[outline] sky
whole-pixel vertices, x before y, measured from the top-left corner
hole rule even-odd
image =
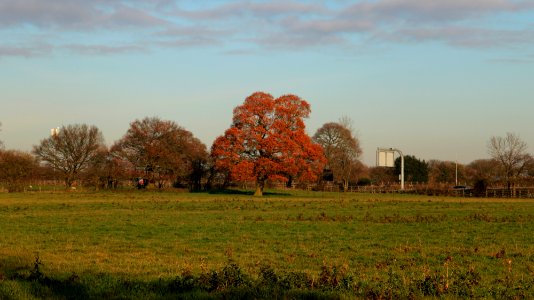
[[[342,117],[350,118],[363,150],[362,162],[374,166],[377,147],[398,148],[405,154],[426,160],[436,159],[469,163],[474,160],[488,158],[487,143],[492,136],[505,136],[507,132],[514,133],[529,145],[529,153],[534,151],[534,0],[337,0],[311,1],[295,0],[277,1],[87,0],[0,0],[0,139],[6,148],[27,151],[49,135],[51,128],[72,124],[96,125],[103,133],[107,144],[111,145],[125,134],[132,120],[155,116],[173,121],[191,132],[208,146],[231,125],[232,110],[254,91],[268,92],[276,97],[286,94],[296,94],[310,103],[312,112],[306,123],[310,136],[325,123],[338,121]]]

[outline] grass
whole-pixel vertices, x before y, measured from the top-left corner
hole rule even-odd
[[[312,284],[322,282],[334,287],[341,278],[352,283],[351,288],[339,294],[367,297],[395,295],[390,293],[404,289],[405,295],[440,295],[496,297],[505,296],[534,297],[534,249],[534,203],[530,200],[446,198],[397,194],[349,194],[302,192],[290,193],[271,193],[263,198],[255,198],[246,193],[195,194],[160,192],[133,191],[116,193],[54,192],[12,194],[0,193],[0,298],[27,298],[32,295],[56,295],[45,282],[55,282],[60,286],[73,283],[93,287],[80,293],[81,287],[71,286],[79,295],[108,296],[126,281],[140,290],[134,293],[128,288],[126,298],[150,298],[155,282],[172,282],[187,275],[194,283],[202,282],[202,275],[220,273],[234,263],[242,273],[255,280],[262,277],[262,268],[268,267],[279,278],[304,273]],[[37,286],[30,280],[37,254],[41,263],[37,269],[48,279]],[[327,298],[337,294],[325,294]]]

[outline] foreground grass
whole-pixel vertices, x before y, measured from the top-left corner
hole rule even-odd
[[[534,234],[534,202],[527,200],[464,199],[406,195],[348,194],[320,193],[272,194],[260,199],[247,195],[230,195],[159,193],[152,192],[92,193],[46,193],[0,194],[0,298],[68,297],[68,293],[53,292],[61,287],[83,298],[100,298],[123,293],[119,298],[158,298],[190,292],[194,299],[196,290],[217,298],[229,288],[239,288],[235,296],[263,297],[262,282],[270,281],[263,288],[276,287],[276,296],[291,297],[290,290],[313,291],[319,287],[323,297],[343,296],[378,297],[396,296],[405,297],[433,296],[534,297]],[[237,286],[228,271],[242,279]],[[258,294],[245,294],[253,288]]]

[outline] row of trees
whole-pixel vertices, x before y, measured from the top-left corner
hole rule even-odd
[[[135,120],[121,139],[117,141],[109,148],[105,146],[102,134],[97,127],[84,124],[77,124],[64,126],[34,147],[31,154],[14,150],[4,150],[0,140],[0,181],[10,191],[21,190],[31,178],[62,178],[67,188],[78,182],[97,187],[114,187],[127,180],[142,178],[161,188],[173,185],[198,190],[215,186],[225,186],[233,182],[256,182],[256,195],[262,195],[267,181],[283,181],[290,185],[295,181],[313,182],[330,181],[338,184],[346,191],[351,184],[397,182],[401,162],[396,162],[396,169],[370,168],[360,162],[362,151],[349,118],[344,118],[337,122],[326,123],[311,137],[306,134],[304,120],[310,113],[310,105],[304,100],[294,95],[286,95],[276,98],[266,93],[256,92],[245,99],[244,103],[234,109],[231,125],[213,144],[210,150],[190,132],[171,121],[162,120],[156,117]],[[405,174],[408,181],[426,183],[478,182],[501,183],[511,188],[525,178],[534,177],[534,163],[525,143],[516,135],[510,133],[503,137],[492,137],[488,144],[488,151],[492,159],[476,161],[467,166],[459,165],[453,162],[431,161],[427,163],[409,155],[405,157]]]
[[[113,186],[123,180],[135,178],[147,179],[159,188],[173,184],[177,186],[187,186],[191,189],[200,189],[203,181],[207,187],[217,183],[226,184],[237,181],[255,181],[257,186],[256,195],[262,195],[267,180],[300,180],[317,181],[325,163],[322,147],[313,141],[305,132],[304,119],[309,116],[310,107],[307,102],[294,95],[287,95],[277,98],[265,93],[257,92],[248,97],[243,104],[235,108],[233,121],[229,129],[214,142],[210,154],[204,145],[188,131],[171,121],[165,121],[154,117],[132,122],[126,134],[109,148],[104,145],[102,134],[95,126],[80,124],[64,126],[34,147],[31,155],[16,151],[5,151],[0,163],[12,167],[3,169],[0,177],[23,183],[25,178],[14,167],[20,164],[13,156],[31,160],[31,172],[26,169],[25,174],[35,176],[36,170],[40,169],[39,173],[56,174],[61,175],[67,188],[81,180],[96,186]],[[10,183],[7,189],[17,189]]]
[[[516,135],[508,132],[505,137],[493,137],[489,140],[487,148],[491,158],[476,160],[465,166],[452,161],[443,161],[433,160],[426,162],[409,155],[405,157],[405,177],[407,181],[430,184],[436,186],[445,183],[450,186],[454,184],[467,185],[499,186],[510,190],[519,185],[531,186],[534,182],[534,157],[527,152],[527,144]],[[376,168],[369,169],[367,176],[374,182],[395,182],[400,171],[400,159],[396,159],[394,169]]]

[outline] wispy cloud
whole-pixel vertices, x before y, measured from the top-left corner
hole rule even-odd
[[[172,0],[48,0],[1,0],[0,5],[0,56],[27,56],[40,55],[63,49],[83,54],[99,55],[149,51],[161,47],[222,47],[221,52],[240,53],[239,46],[248,53],[253,49],[299,49],[303,47],[338,47],[342,49],[358,45],[363,41],[386,43],[440,43],[453,47],[479,48],[484,47],[518,47],[534,44],[534,25],[526,21],[534,14],[534,2],[525,0],[448,0],[438,1],[400,0],[322,1],[314,2],[301,0],[275,1],[237,1],[195,2]],[[19,45],[28,43],[24,31],[57,37],[73,35],[90,40],[91,44],[75,41],[53,44],[40,49],[37,43],[25,47]],[[22,32],[15,36],[11,31]]]
[[[24,57],[28,58],[38,56],[49,55],[53,50],[53,46],[48,44],[44,44],[40,43],[41,44],[35,44],[28,46],[6,46],[0,45],[0,58],[5,57]]]
[[[410,23],[445,23],[467,19],[478,18],[504,13],[514,13],[534,9],[534,3],[530,1],[500,0],[454,0],[438,1],[402,0],[383,0],[379,1],[362,1],[347,8],[342,15],[357,17],[370,18],[374,20],[383,22],[400,21]]]
[[[140,27],[138,28],[166,25],[166,21],[154,15],[152,9],[142,10],[129,5],[126,1],[95,1],[73,0],[53,0],[49,1],[33,0],[4,0],[0,2],[0,25],[8,27],[15,27],[28,25],[45,30],[51,28],[65,31],[70,30],[85,31],[103,28]]]
[[[496,59],[490,59],[489,62],[493,63],[512,64],[522,65],[527,64],[534,64],[534,59],[524,58],[500,58]]]
[[[240,1],[228,1],[222,5],[205,8],[185,10],[177,9],[176,14],[182,17],[191,19],[218,20],[238,17],[241,18],[245,17],[264,18],[275,18],[283,16],[299,14],[312,15],[321,15],[328,14],[328,10],[324,5],[318,4],[301,3],[296,1],[266,1],[262,2]]]
[[[147,52],[147,49],[144,47],[136,45],[108,46],[110,45],[97,45],[75,44],[65,45],[64,47],[76,53],[91,55],[106,55],[128,53],[138,53]]]

